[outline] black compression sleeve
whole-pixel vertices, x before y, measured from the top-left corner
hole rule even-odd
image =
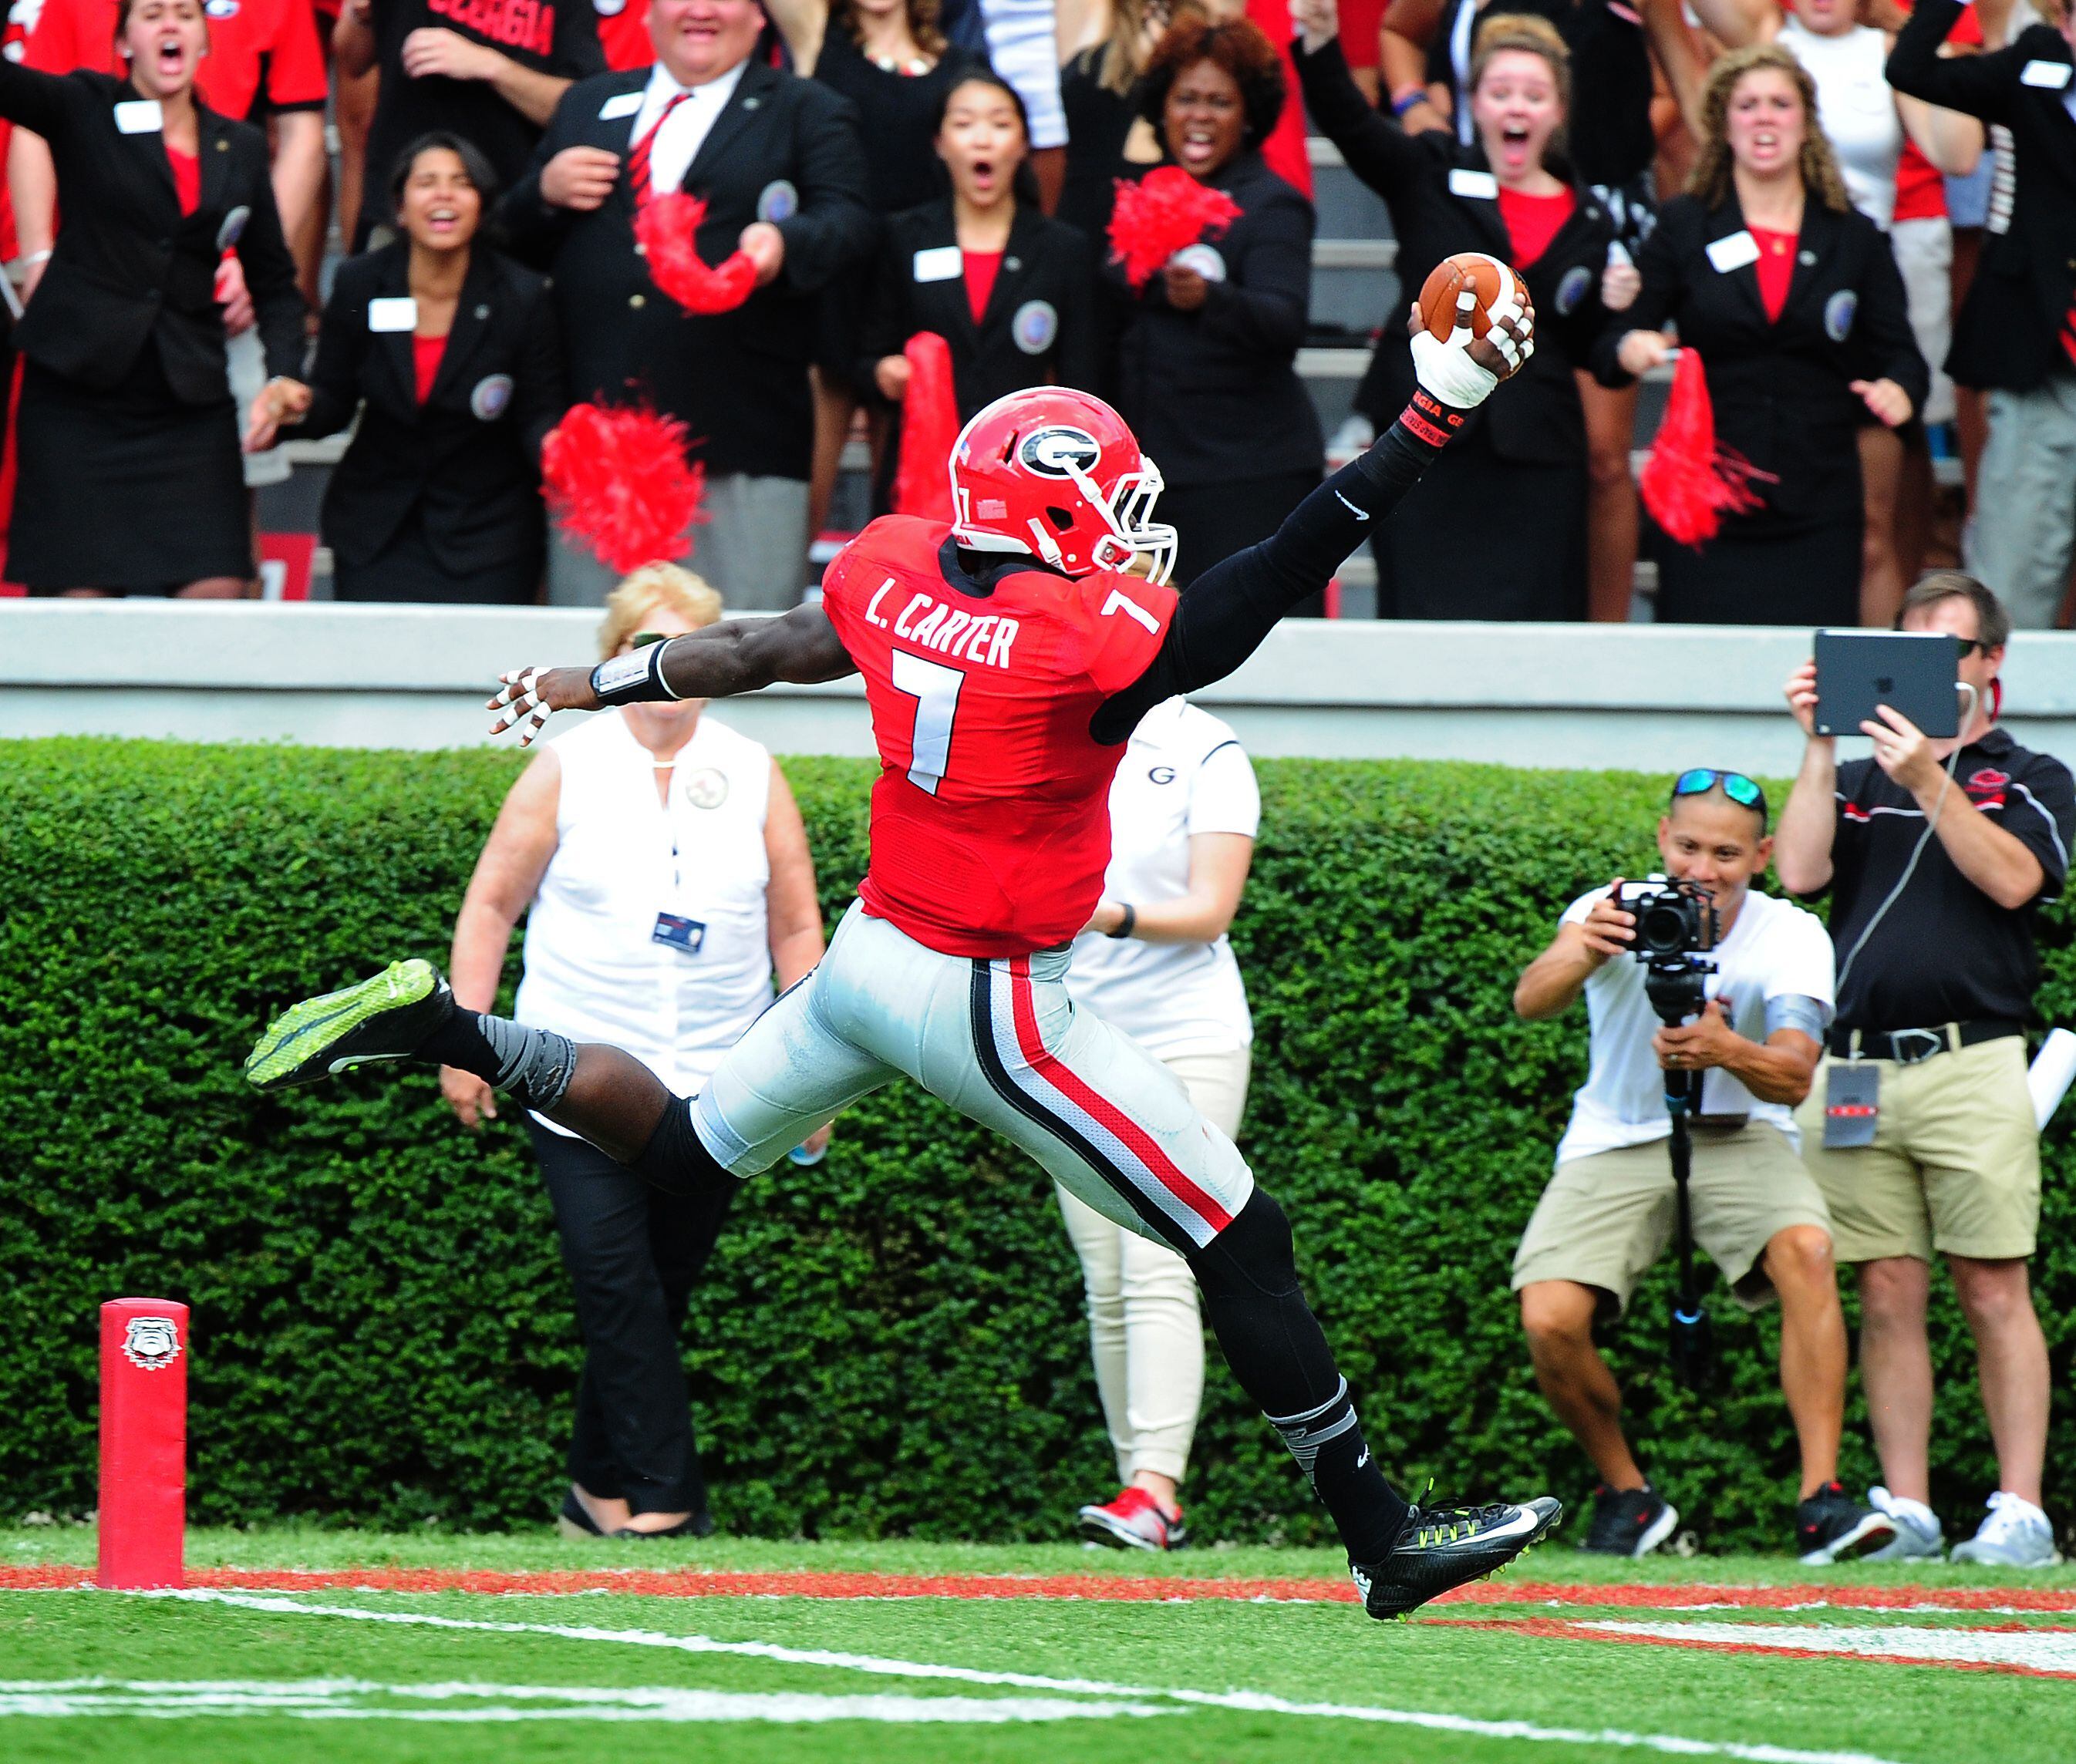
[[[1144,674],[1100,706],[1090,726],[1094,740],[1112,745],[1125,741],[1148,709],[1166,699],[1226,678],[1250,658],[1278,621],[1301,601],[1319,591],[1368,535],[1372,521],[1387,517],[1463,425],[1468,413],[1443,405],[1418,388],[1412,404],[1376,443],[1310,493],[1271,538],[1215,565],[1183,591],[1161,647]]]

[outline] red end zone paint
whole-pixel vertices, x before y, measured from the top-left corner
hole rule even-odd
[[[1211,1579],[1096,1574],[909,1575],[872,1572],[592,1570],[516,1571],[381,1568],[329,1571],[189,1568],[187,1586],[289,1592],[332,1589],[529,1595],[605,1592],[668,1597],[774,1596],[833,1600],[933,1598],[1117,1602],[1287,1601],[1354,1603],[1353,1587],[1340,1580],[1309,1579]],[[1723,1608],[1783,1611],[1816,1607],[1879,1611],[2076,1613],[2076,1588],[1931,1588],[1917,1585],[1879,1587],[1804,1583],[1767,1586],[1595,1584],[1522,1581],[1477,1584],[1445,1595],[1438,1604],[1479,1607],[1527,1604],[1672,1611]],[[85,1584],[88,1573],[80,1567],[0,1566],[0,1591],[61,1589]]]

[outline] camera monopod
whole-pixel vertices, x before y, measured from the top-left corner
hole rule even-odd
[[[1638,957],[1646,965],[1645,989],[1655,1012],[1667,1027],[1677,1027],[1706,1008],[1708,977],[1717,970],[1714,961],[1697,952],[1715,947],[1718,936],[1713,903],[1708,891],[1691,883],[1655,882],[1619,903],[1636,914]],[[1668,1356],[1676,1382],[1695,1392],[1708,1389],[1714,1380],[1715,1358],[1712,1330],[1695,1281],[1691,1197],[1692,1143],[1690,1119],[1699,1111],[1702,1075],[1689,1069],[1664,1069],[1664,1094],[1671,1125],[1670,1152],[1675,1196],[1678,1285],[1671,1316]]]
[[[1692,1391],[1704,1392],[1713,1385],[1716,1368],[1713,1333],[1695,1279],[1691,1197],[1692,1139],[1688,1120],[1700,1097],[1700,1073],[1667,1069],[1664,1074],[1665,1098],[1671,1123],[1670,1152],[1675,1196],[1678,1282],[1671,1314],[1667,1355],[1675,1381]]]

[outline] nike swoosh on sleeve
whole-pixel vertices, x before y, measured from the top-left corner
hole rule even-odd
[[[1336,489],[1334,492],[1337,500],[1340,500],[1360,522],[1367,522],[1372,518],[1370,513],[1357,507]]]

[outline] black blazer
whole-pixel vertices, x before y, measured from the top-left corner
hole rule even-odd
[[[1930,377],[1908,325],[1904,288],[1885,234],[1857,210],[1840,214],[1808,197],[1788,300],[1777,323],[1767,321],[1752,264],[1719,272],[1706,252],[1710,243],[1742,232],[1745,221],[1733,192],[1714,210],[1686,195],[1666,203],[1638,261],[1643,288],[1629,310],[1611,315],[1593,350],[1592,367],[1604,385],[1631,384],[1616,358],[1621,338],[1631,330],[1655,330],[1674,321],[1681,342],[1698,349],[1705,367],[1719,440],[1780,480],[1753,486],[1766,506],[1747,519],[1753,532],[1790,533],[1859,514],[1862,504],[1857,431],[1871,420],[1851,380],[1893,379],[1921,408]]]
[[[863,353],[857,366],[857,384],[870,386],[878,359],[900,353],[910,335],[925,330],[944,336],[949,347],[961,421],[998,397],[1034,384],[1053,384],[1096,391],[1099,357],[1092,251],[1079,231],[1019,202],[986,309],[978,325],[973,319],[963,273],[924,281],[916,277],[918,253],[957,249],[952,202],[949,197],[891,218],[886,226],[862,338]]]
[[[1370,105],[1351,78],[1337,43],[1310,55],[1295,51],[1307,108],[1358,176],[1383,197],[1391,210],[1402,304],[1386,317],[1356,404],[1381,432],[1410,402],[1415,381],[1405,311],[1435,264],[1457,251],[1481,251],[1511,264],[1513,252],[1482,145],[1462,146],[1443,131],[1410,135]],[[1570,464],[1583,459],[1586,436],[1574,370],[1586,365],[1604,319],[1600,284],[1615,227],[1605,205],[1589,189],[1575,185],[1576,209],[1536,262],[1521,272],[1536,309],[1536,349],[1526,368],[1476,413],[1466,434],[1482,434],[1499,458],[1518,463]]]
[[[264,134],[197,106],[201,193],[196,213],[182,216],[160,132],[125,134],[117,127],[116,106],[138,98],[129,83],[88,70],[52,77],[0,57],[0,114],[43,135],[52,151],[64,219],[50,263],[15,335],[16,348],[46,369],[93,389],[113,389],[129,376],[148,339],[154,342],[172,392],[185,405],[229,403],[222,311],[213,294],[221,239],[237,232],[236,248],[255,308],[269,371],[278,376],[301,372],[303,308],[274,201]]]
[[[2076,125],[2062,102],[2076,90],[2076,75],[2061,86],[2028,84],[2024,76],[2030,66],[2039,80],[2071,64],[2070,44],[2059,31],[2043,24],[2030,27],[2006,48],[1991,54],[1941,60],[1937,52],[1962,8],[1955,0],[1922,0],[1904,28],[1886,67],[1889,82],[1901,92],[2006,127],[2012,133],[2016,164],[2015,193],[2008,229],[1986,235],[1978,271],[1956,325],[1947,369],[1957,381],[1973,388],[2024,392],[2035,388],[2067,360],[2058,339],[2076,293]]]
[[[646,68],[583,80],[564,93],[525,177],[503,199],[497,213],[517,255],[550,274],[572,398],[625,401],[633,385],[659,410],[685,420],[708,471],[808,478],[814,429],[808,370],[816,338],[815,293],[847,264],[866,257],[871,239],[862,152],[849,102],[824,86],[751,61],[700,147],[681,187],[708,204],[697,243],[702,258],[716,266],[734,250],[742,229],[791,197],[791,214],[776,222],[787,244],[781,276],[731,313],[690,316],[654,285],[633,247],[634,202],[624,176],[600,209],[584,214],[548,207],[540,197],[539,174],[555,153],[582,144],[629,156],[633,115],[600,116],[612,100],[644,91],[650,73]]]
[[[558,334],[545,280],[477,242],[430,400],[417,403],[412,333],[370,330],[370,301],[408,296],[408,242],[401,242],[341,264],[322,319],[308,417],[288,434],[309,438],[336,433],[361,413],[355,437],[331,475],[322,511],[325,542],[347,562],[366,563],[378,555],[413,508],[418,509],[430,551],[448,572],[464,575],[542,550],[545,539],[537,464],[541,442],[565,407]]]
[[[1226,268],[1226,279],[1211,282],[1203,306],[1185,313],[1168,305],[1162,276],[1156,272],[1137,297],[1129,296],[1118,266],[1104,272],[1115,295],[1130,302],[1119,344],[1118,394],[1120,408],[1170,486],[1187,487],[1323,470],[1323,442],[1315,410],[1293,367],[1306,330],[1314,214],[1310,201],[1268,169],[1258,151],[1240,153],[1209,181],[1239,204],[1242,214],[1211,245]]]

